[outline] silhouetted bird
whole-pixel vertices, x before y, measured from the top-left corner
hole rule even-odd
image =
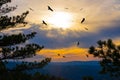
[[[60,56],[60,54],[57,55]]]
[[[82,8],[81,8],[80,11],[84,9]]]
[[[52,11],[53,13],[53,9],[49,6],[48,5],[48,10]]]
[[[42,22],[43,24],[47,25],[47,24],[43,19]]]
[[[85,27],[85,30],[87,30],[89,29]]]
[[[35,11],[31,8],[28,8],[32,11]]]
[[[79,42],[77,42],[77,46],[79,46]]]
[[[87,54],[86,57],[89,57]]]
[[[66,56],[63,56],[64,59]]]
[[[64,9],[68,9],[70,8],[66,8]]]
[[[82,24],[85,20],[85,19],[84,17],[81,22]]]

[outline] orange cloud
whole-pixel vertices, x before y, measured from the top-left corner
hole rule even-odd
[[[85,61],[94,60],[98,60],[96,59],[91,55],[88,54],[88,49],[84,48],[72,47],[68,47],[70,48],[66,48],[54,49],[44,49],[39,52],[38,53],[38,54],[43,56],[46,57],[51,57],[53,62],[60,62],[75,61]],[[85,56],[88,55],[89,55],[89,57]]]

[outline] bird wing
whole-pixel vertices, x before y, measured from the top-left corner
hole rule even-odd
[[[84,17],[81,22],[82,24],[85,20],[85,19]]]
[[[47,25],[47,24],[43,19],[43,24]]]
[[[86,31],[87,30],[89,29],[85,27]]]
[[[90,57],[88,55],[85,56]]]
[[[60,54],[57,55],[60,56]]]
[[[64,59],[66,56],[63,56]]]
[[[79,45],[79,42],[77,42],[77,45]]]
[[[53,11],[53,9],[49,6],[48,5],[48,10]]]

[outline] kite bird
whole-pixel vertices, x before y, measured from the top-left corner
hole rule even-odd
[[[85,20],[85,19],[84,17],[81,22],[82,24]]]
[[[66,56],[63,56],[63,58],[66,58]]]
[[[87,54],[86,57],[89,57]]]
[[[82,11],[84,9],[82,8],[79,10]]]
[[[35,11],[31,8],[28,8],[32,11]]]
[[[42,22],[43,24],[47,25],[47,24],[43,19]]]
[[[66,8],[64,9],[68,9],[70,8]]]
[[[53,9],[49,6],[48,5],[48,10],[52,11],[53,13]]]
[[[57,55],[60,56],[60,54]]]
[[[88,28],[84,27],[85,30],[88,30]]]
[[[77,46],[79,46],[79,42],[77,42]]]

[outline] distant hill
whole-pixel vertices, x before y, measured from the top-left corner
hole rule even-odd
[[[56,76],[65,78],[69,80],[81,80],[83,76],[90,76],[94,77],[95,80],[111,80],[109,76],[107,75],[100,75],[99,72],[101,69],[101,68],[98,61],[86,61],[88,62],[82,61],[75,61],[71,62],[63,62],[57,63],[59,62],[51,63],[42,69],[41,72],[47,74],[54,75]]]
[[[30,70],[29,73],[32,73],[38,71],[44,74],[48,74],[53,75],[55,76],[64,78],[68,80],[82,80],[82,77],[85,76],[90,76],[94,77],[95,80],[113,80],[107,75],[100,75],[99,72],[101,69],[101,68],[98,61],[85,61],[87,62],[83,61],[75,61],[71,62],[52,62],[50,63],[42,69]],[[15,66],[14,62],[8,62],[10,63],[6,65],[10,68],[11,66],[11,68]]]

